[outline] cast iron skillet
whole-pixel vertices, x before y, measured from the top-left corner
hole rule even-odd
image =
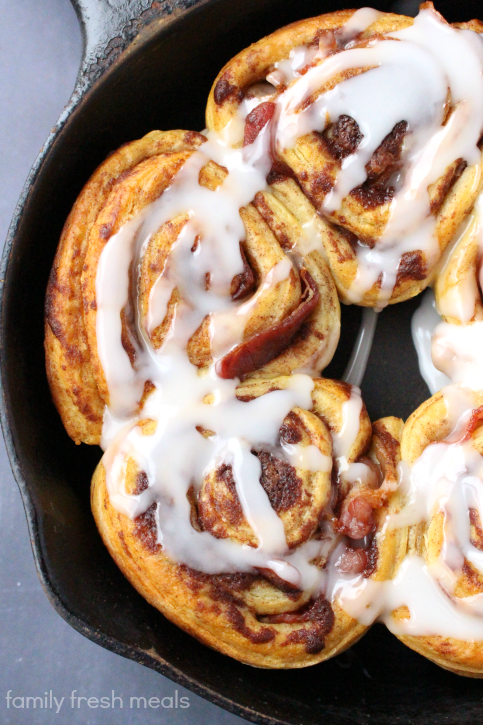
[[[2,424],[12,468],[23,497],[37,569],[48,598],[64,619],[88,638],[113,651],[152,668],[215,703],[254,722],[310,725],[324,721],[337,725],[360,723],[480,723],[481,683],[446,673],[402,645],[381,626],[376,626],[352,650],[324,664],[303,670],[283,672],[257,670],[240,664],[205,647],[173,625],[145,602],[122,576],[102,544],[89,510],[89,481],[100,454],[98,447],[75,446],[68,438],[51,401],[44,369],[43,342],[43,306],[46,284],[63,222],[84,182],[109,152],[153,129],[185,128],[199,130],[204,127],[204,105],[212,82],[221,66],[241,48],[290,21],[340,8],[363,5],[352,0],[162,0],[73,0],[85,36],[84,58],[72,99],[45,145],[27,181],[12,222],[3,257],[0,360],[3,386]],[[410,320],[418,299],[386,309],[381,316],[362,392],[372,419],[389,414],[407,417],[429,394],[419,374],[410,334]],[[358,308],[343,308],[343,338],[327,376],[341,377],[361,315]],[[447,1],[436,5],[450,21],[465,20],[482,14],[480,3]],[[376,8],[415,14],[413,0],[394,2],[375,1]]]

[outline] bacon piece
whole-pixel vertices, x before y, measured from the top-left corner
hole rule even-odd
[[[361,539],[372,531],[374,527],[373,508],[370,502],[362,495],[358,495],[352,499],[344,509],[340,518],[338,528],[339,532],[344,534],[353,539]]]
[[[336,568],[342,573],[362,573],[366,567],[368,562],[367,552],[363,549],[356,549],[348,547],[342,554],[336,564]]]
[[[394,187],[390,185],[391,176],[400,169],[401,163],[402,148],[408,125],[406,121],[400,121],[384,139],[366,166],[367,180],[360,186],[352,190],[351,195],[366,209],[373,209],[391,200],[394,194]]]
[[[483,405],[478,408],[473,410],[470,417],[465,431],[462,437],[456,442],[459,443],[463,443],[467,441],[471,437],[478,425],[483,419]]]
[[[289,344],[307,317],[312,313],[319,301],[320,295],[315,282],[311,276],[306,270],[302,268],[300,275],[305,288],[300,305],[286,318],[240,344],[218,361],[216,365],[216,371],[219,377],[226,379],[241,378],[249,373],[262,367],[280,354]]]
[[[250,292],[254,289],[256,282],[254,274],[247,260],[242,244],[240,242],[240,252],[243,264],[243,272],[235,276],[233,279],[231,287],[231,293],[232,299],[236,301],[242,299]]]
[[[243,146],[245,147],[252,144],[256,139],[260,132],[273,116],[275,109],[275,103],[271,102],[263,102],[257,106],[247,115],[245,125]]]
[[[384,182],[396,171],[400,168],[400,161],[404,139],[407,133],[408,125],[406,121],[401,121],[395,125],[391,132],[385,137],[380,145],[376,150],[366,166],[368,180],[373,182],[378,181],[384,176]]]

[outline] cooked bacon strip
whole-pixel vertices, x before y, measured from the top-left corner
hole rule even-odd
[[[361,539],[370,533],[374,528],[373,507],[368,499],[362,493],[351,499],[346,507],[344,506],[339,522],[338,528],[339,532],[344,534],[353,539]]]
[[[273,116],[275,109],[275,103],[269,102],[263,102],[256,107],[247,115],[245,125],[243,146],[245,147],[252,144],[256,139],[260,132]]]
[[[242,245],[240,242],[240,252],[243,264],[243,272],[235,276],[232,282],[231,291],[231,298],[236,301],[242,299],[250,292],[254,289],[256,282],[253,271],[248,262]]]
[[[289,344],[307,317],[312,313],[319,301],[320,296],[316,284],[311,276],[306,270],[302,268],[300,275],[305,288],[300,305],[284,320],[259,333],[233,349],[216,363],[216,372],[222,378],[227,379],[240,378],[264,366],[282,352]]]
[[[355,574],[363,572],[367,565],[368,561],[367,552],[363,549],[356,549],[348,547],[342,554],[336,565],[339,572],[348,574],[353,573]]]
[[[465,431],[461,438],[456,441],[450,441],[453,442],[459,443],[461,444],[469,440],[476,429],[478,425],[483,419],[483,405],[478,408],[473,410],[469,420]]]

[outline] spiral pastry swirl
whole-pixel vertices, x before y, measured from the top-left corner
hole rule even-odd
[[[402,436],[401,453],[407,486],[406,519],[409,523],[406,561],[412,569],[413,576],[400,600],[406,602],[392,611],[390,625],[404,643],[446,669],[472,677],[483,677],[483,658],[481,604],[483,590],[481,500],[479,491],[483,450],[482,408],[483,396],[482,391],[471,394],[468,390],[460,408],[454,405],[462,402],[453,389],[445,389],[421,405],[408,419]],[[413,620],[415,634],[404,624]]]
[[[128,144],[114,154],[97,170],[80,195],[65,225],[50,279],[46,302],[46,334],[47,370],[53,396],[66,428],[75,442],[100,443],[104,405],[109,403],[109,394],[97,350],[95,283],[99,258],[109,237],[163,192],[186,160],[207,139],[192,131],[151,132],[139,141]],[[340,312],[336,289],[325,262],[320,257],[308,256],[300,270],[287,258],[270,225],[261,216],[252,203],[240,210],[246,236],[240,247],[243,263],[242,272],[234,276],[230,289],[232,300],[243,303],[241,318],[244,324],[240,344],[218,362],[221,376],[230,378],[242,377],[255,372],[260,377],[276,374],[287,374],[310,363],[313,370],[321,371],[331,360],[339,338]],[[139,282],[139,302],[142,332],[150,338],[155,350],[161,347],[179,301],[179,291],[173,288],[165,318],[151,329],[148,319],[149,300],[172,247],[189,217],[181,214],[163,226],[152,239],[143,257]],[[212,359],[209,320],[208,315],[188,342],[189,359],[200,368],[210,365]],[[137,341],[128,302],[122,314],[122,340],[131,362],[135,366]],[[226,176],[227,171],[212,161],[200,170],[200,185],[214,191]],[[276,266],[288,268],[289,274],[283,279],[270,281]],[[295,228],[292,233],[302,235],[304,230]]]
[[[153,503],[145,512],[132,519],[114,509],[106,481],[106,462],[101,462],[93,478],[92,507],[102,538],[119,567],[141,594],[167,617],[205,643],[250,665],[275,668],[302,667],[322,661],[342,651],[362,636],[367,628],[345,612],[335,596],[330,600],[320,593],[283,580],[272,570],[260,566],[252,573],[209,575],[173,561],[157,541],[156,526],[157,503]],[[356,571],[376,581],[390,579],[398,553],[405,542],[400,531],[386,536],[382,532],[387,511],[397,511],[394,502],[388,507],[388,492],[383,488],[393,481],[397,463],[397,441],[389,433],[400,426],[396,418],[376,423],[368,458],[365,454],[371,441],[371,428],[364,406],[360,410],[360,427],[345,462],[356,469],[359,480],[344,480],[334,448],[342,427],[343,407],[351,401],[351,386],[317,378],[311,397],[311,411],[294,407],[281,424],[278,446],[255,452],[261,465],[261,484],[284,527],[287,542],[294,564],[303,547],[312,547],[312,563],[324,577]],[[191,487],[187,492],[193,530],[209,533],[218,540],[256,547],[256,535],[244,515],[231,466],[222,464],[207,473],[198,491]],[[287,386],[290,379],[282,377],[244,383],[237,388],[236,397],[246,404]],[[312,446],[327,459],[326,470],[313,472],[287,460],[287,450],[294,445],[305,451]],[[134,459],[128,459],[123,483],[126,492],[139,497],[147,483],[147,476]],[[139,422],[143,436],[153,436],[155,423],[148,420]],[[358,467],[366,472],[362,479]],[[209,438],[209,430],[201,433]]]
[[[125,145],[114,153],[96,170],[83,189],[65,223],[50,276],[46,297],[45,312],[45,341],[47,374],[53,398],[68,434],[77,443],[100,444],[105,401],[100,395],[92,368],[84,317],[84,302],[82,292],[82,274],[89,243],[89,236],[97,218],[117,181],[147,159],[166,153],[187,153],[204,141],[202,136],[193,132],[160,132],[154,131],[137,141]]]
[[[475,149],[480,133],[474,130],[472,164],[441,151],[443,162],[424,169],[411,156],[413,148],[428,149],[424,128],[432,125],[433,133],[461,124],[458,89],[450,82],[429,74],[425,79],[416,68],[430,60],[423,53],[417,62],[411,41],[422,38],[418,31],[427,32],[436,15],[432,3],[424,3],[417,19],[369,10],[335,12],[292,24],[255,43],[227,63],[214,82],[206,110],[207,127],[218,132],[234,130],[237,124],[245,122],[245,144],[265,122],[273,123],[274,172],[293,178],[298,184],[288,184],[292,198],[304,195],[320,218],[316,222],[319,249],[328,262],[342,300],[376,308],[413,297],[431,283],[440,256],[471,209],[482,185],[481,156]],[[424,105],[440,80],[442,92],[434,101],[441,109],[435,117],[423,119],[411,102],[417,96]],[[399,82],[408,107],[388,106],[391,84]],[[402,209],[401,199],[405,194],[424,201],[418,210]],[[480,31],[483,26],[475,21],[455,27]],[[402,90],[407,82],[412,88],[410,97]],[[414,81],[420,74],[421,85]]]

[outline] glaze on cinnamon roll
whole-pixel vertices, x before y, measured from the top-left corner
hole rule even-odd
[[[88,181],[78,198],[64,226],[51,273],[46,297],[45,314],[45,340],[47,373],[53,398],[67,432],[76,443],[98,444],[101,436],[104,407],[104,400],[99,393],[92,369],[90,352],[86,334],[84,315],[85,308],[82,296],[81,279],[91,231],[115,184],[139,164],[150,158],[168,153],[186,154],[197,148],[204,139],[199,133],[179,131],[165,132],[153,131],[140,140],[126,144],[109,156]]]
[[[104,541],[121,570],[148,601],[181,627],[214,648],[252,665],[275,668],[302,667],[324,660],[347,648],[368,629],[343,610],[333,589],[333,579],[349,572],[376,581],[389,579],[403,542],[399,531],[386,536],[381,533],[394,481],[396,440],[383,425],[376,424],[370,454],[365,456],[371,439],[371,426],[357,390],[336,381],[316,379],[304,407],[295,406],[287,413],[272,442],[256,444],[256,432],[251,439],[251,456],[260,476],[258,494],[238,478],[237,464],[214,460],[202,479],[183,482],[183,521],[178,520],[175,528],[165,528],[166,507],[173,517],[178,501],[170,502],[156,482],[151,493],[143,463],[125,448],[113,458],[107,454],[94,474],[91,506]],[[285,377],[244,383],[236,391],[240,414],[256,420],[258,403],[290,387],[291,379]],[[147,439],[156,436],[156,423],[147,420],[139,422],[139,435]],[[285,540],[276,557],[270,558],[263,549],[274,545],[279,535]],[[216,433],[200,427],[199,437],[214,444]],[[262,495],[268,508],[250,507]],[[172,555],[173,547],[183,552],[181,564]],[[122,494],[126,507],[123,513],[117,499]],[[264,529],[270,520],[273,530]]]
[[[433,285],[436,304],[439,313],[445,322],[456,325],[466,325],[483,319],[483,307],[481,297],[481,282],[480,278],[483,234],[482,217],[483,196],[479,195],[472,212],[449,248]]]
[[[402,514],[393,523],[409,524],[407,554],[398,576],[400,580],[390,600],[395,605],[386,622],[403,642],[441,666],[456,673],[474,677],[483,677],[483,545],[481,519],[483,512],[481,497],[483,469],[482,407],[483,393],[450,386],[434,396],[415,411],[406,423],[401,446],[403,465],[402,483],[407,502]]]
[[[483,389],[483,311],[481,285],[481,263],[483,244],[482,196],[480,195],[467,222],[460,230],[446,256],[443,264],[434,284],[435,308],[443,320],[434,329],[432,339],[432,358],[434,365],[454,383],[469,386],[474,389]]]
[[[100,443],[104,405],[109,403],[109,395],[97,350],[95,286],[98,260],[109,238],[162,194],[194,150],[207,141],[203,135],[192,132],[171,132],[154,132],[140,141],[127,145],[111,156],[91,178],[77,201],[64,229],[51,276],[46,303],[46,346],[47,368],[53,396],[68,432],[76,442]],[[251,203],[241,209],[238,221],[239,245],[231,252],[236,266],[228,293],[236,309],[238,329],[228,328],[221,312],[218,321],[220,332],[216,340],[210,337],[210,313],[187,342],[190,361],[201,369],[213,362],[212,345],[217,346],[219,374],[225,378],[243,377],[256,370],[258,375],[285,374],[310,363],[312,370],[320,371],[330,362],[339,338],[340,312],[335,286],[324,261],[298,258],[292,262],[270,228]],[[161,225],[143,252],[138,281],[132,282],[139,290],[131,289],[122,312],[122,345],[134,368],[140,344],[138,334],[148,336],[155,351],[161,347],[180,302],[180,291],[173,285],[166,306],[166,315],[156,320],[150,307],[150,298],[163,295],[163,277],[171,248],[182,233],[189,217],[189,204]],[[196,180],[198,188],[214,192],[227,176],[227,169],[207,158]],[[139,294],[140,334],[136,331],[133,319],[133,294]],[[191,251],[194,260],[203,241],[202,234],[195,236]],[[211,272],[206,271],[204,284],[209,292]],[[147,379],[139,398],[150,392]],[[219,355],[226,346],[227,355]]]
[[[320,219],[314,224],[319,239],[313,244],[327,260],[343,301],[378,307],[413,297],[431,282],[440,256],[470,211],[482,185],[480,141],[483,122],[482,46],[476,33],[483,28],[477,21],[452,27],[432,8],[432,3],[425,3],[416,19],[368,10],[337,12],[287,26],[241,52],[222,69],[213,86],[206,111],[207,127],[222,133],[235,144],[250,141],[265,124],[271,127],[274,171],[294,178],[298,185],[288,183],[291,196],[306,195]],[[465,78],[453,68],[457,61],[465,68]]]
[[[420,332],[429,331],[440,314],[444,320],[434,327],[431,348],[433,371],[429,360],[423,364],[429,385],[438,392],[415,411],[405,426],[402,442],[401,488],[406,498],[405,508],[395,524],[408,525],[408,552],[400,572],[397,593],[393,592],[394,609],[388,616],[388,626],[409,646],[443,667],[459,674],[475,677],[483,677],[483,568],[481,531],[483,459],[482,431],[483,375],[481,304],[479,273],[481,250],[481,195],[474,210],[448,250],[434,285],[435,310],[431,311],[431,299],[423,301],[416,324]]]

